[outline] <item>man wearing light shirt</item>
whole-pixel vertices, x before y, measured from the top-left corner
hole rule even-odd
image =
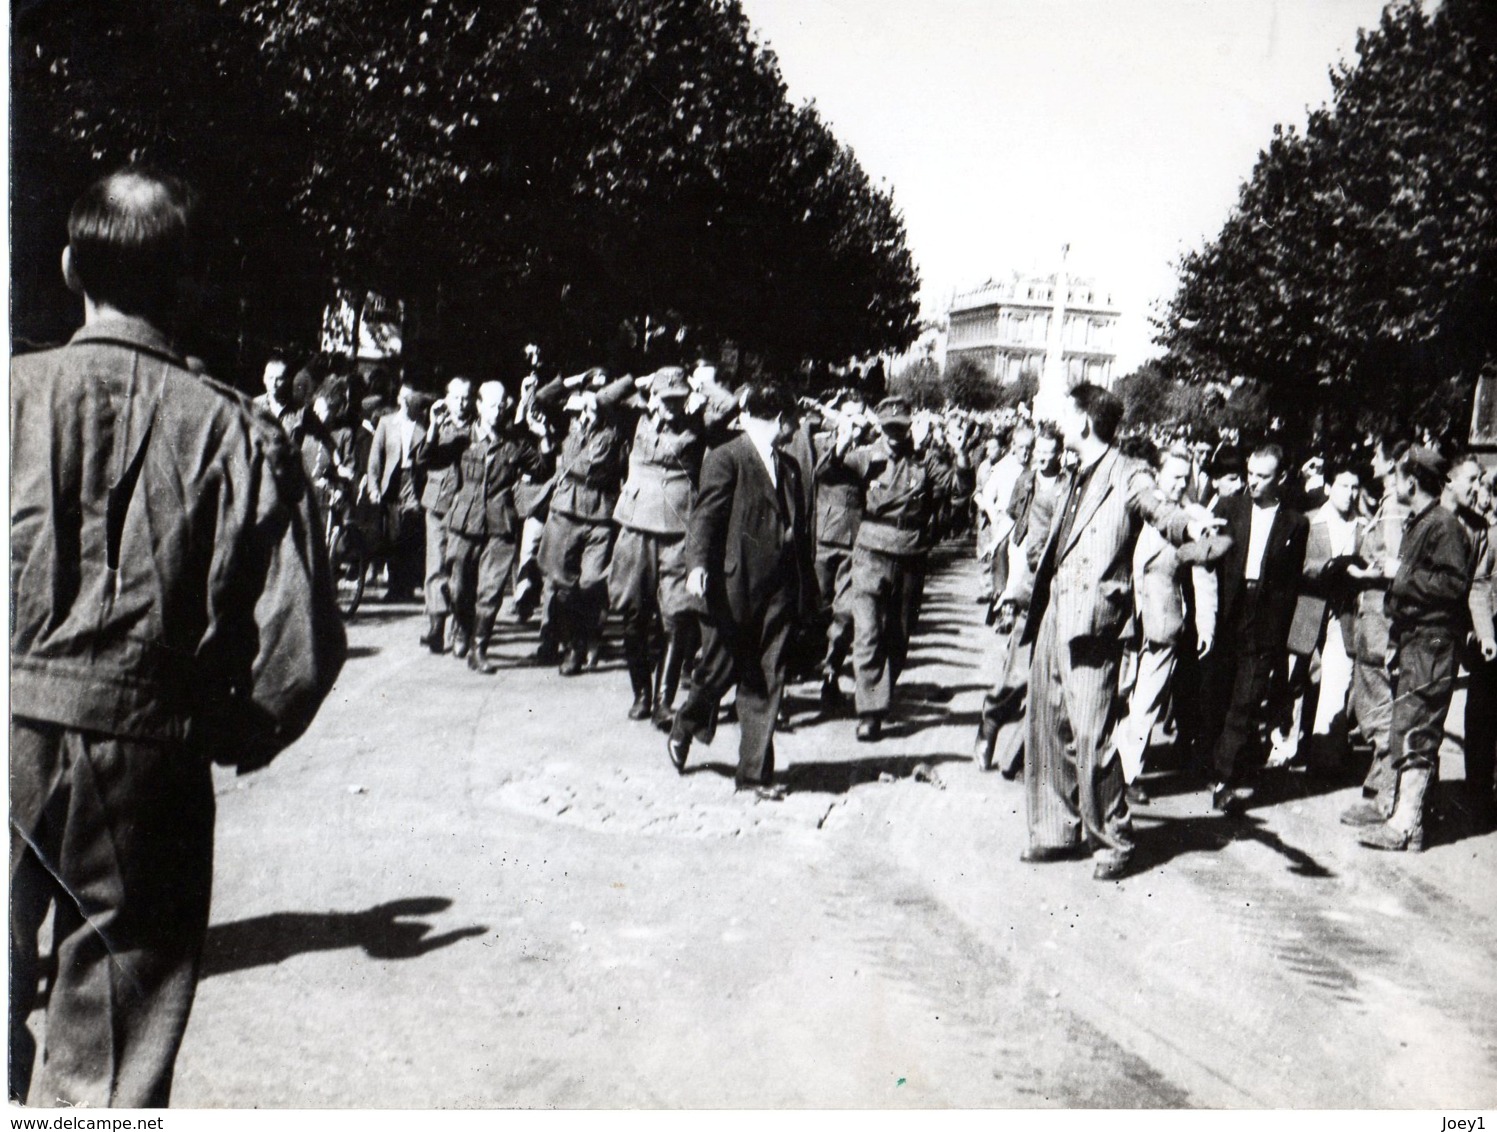
[[[1309,525],[1305,517],[1281,503],[1285,480],[1283,452],[1275,444],[1256,448],[1247,461],[1246,491],[1216,504],[1215,512],[1225,520],[1234,545],[1220,563],[1217,643],[1206,675],[1204,749],[1210,750],[1213,769],[1212,808],[1222,811],[1234,810],[1245,800],[1239,790],[1249,774],[1264,765],[1269,705],[1282,702],[1287,656],[1287,643],[1305,555]]]

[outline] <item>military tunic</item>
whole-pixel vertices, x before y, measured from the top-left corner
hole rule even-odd
[[[889,709],[893,686],[905,664],[923,590],[927,554],[932,541],[932,524],[939,507],[957,485],[953,468],[909,454],[896,454],[884,442],[847,452],[839,461],[864,484],[863,516],[854,543],[851,573],[851,601],[854,623],[853,655],[858,715],[881,715]]]

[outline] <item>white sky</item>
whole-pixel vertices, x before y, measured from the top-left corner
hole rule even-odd
[[[1308,109],[1330,99],[1329,66],[1354,56],[1357,28],[1376,25],[1384,0],[741,0],[747,16],[779,59],[793,101],[813,100],[841,140],[853,147],[868,175],[893,187],[922,277],[925,314],[944,313],[951,294],[1012,270],[1053,269],[1061,243],[1071,243],[1070,270],[1095,277],[1122,309],[1117,373],[1126,373],[1155,352],[1147,315],[1175,291],[1173,259],[1217,233],[1275,123],[1303,125]]]

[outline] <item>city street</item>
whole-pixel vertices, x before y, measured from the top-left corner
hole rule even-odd
[[[619,660],[571,680],[525,663],[535,631],[506,624],[494,678],[419,649],[417,607],[368,605],[349,623],[350,661],[310,733],[264,772],[241,778],[219,771],[217,870],[205,972],[178,1065],[172,1104],[184,1107],[1403,1107],[1471,1110],[1497,1105],[1497,836],[1441,838],[1421,856],[1362,850],[1335,817],[1354,795],[1281,771],[1271,797],[1238,820],[1209,813],[1204,792],[1163,794],[1136,815],[1140,869],[1118,883],[1096,883],[1089,861],[1025,866],[1023,785],[977,770],[970,753],[982,690],[985,634],[970,555],[944,551],[929,586],[922,627],[883,743],[855,744],[852,718],[822,719],[813,684],[795,687],[793,729],[776,740],[784,803],[733,794],[737,731],[731,723],[676,776],[657,730],[625,719],[629,688]],[[1460,776],[1459,746],[1450,744],[1444,772]]]

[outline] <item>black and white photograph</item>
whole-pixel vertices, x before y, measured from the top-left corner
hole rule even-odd
[[[1482,1132],[1497,1091],[1497,4],[1468,0],[17,0],[9,6],[9,1095],[14,1127],[105,1127],[17,1122],[31,1109],[175,1110],[136,1129],[259,1109],[309,1127],[371,1115],[853,1111],[852,1120],[961,1111],[1024,1128],[1105,1110],[1385,1120],[1419,1132]]]

